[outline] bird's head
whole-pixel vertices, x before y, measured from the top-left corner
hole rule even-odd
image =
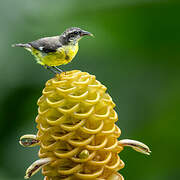
[[[60,36],[60,42],[64,45],[72,44],[76,44],[81,38],[88,35],[88,36],[92,36],[94,35],[89,32],[76,27],[71,27],[73,28],[69,28],[64,31]]]

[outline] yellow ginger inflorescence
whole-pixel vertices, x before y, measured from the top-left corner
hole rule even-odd
[[[124,167],[124,163],[117,154],[122,151],[124,146],[130,146],[136,150],[145,154],[149,154],[150,152],[149,148],[144,144],[140,142],[126,139],[118,141],[121,131],[115,123],[118,119],[118,116],[114,109],[115,105],[108,93],[106,93],[106,87],[96,80],[96,77],[85,72],[75,70],[59,74],[47,82],[42,95],[38,101],[38,115],[36,119],[38,131],[37,135],[25,135],[21,137],[20,144],[27,147],[38,145],[40,146],[39,155],[40,159],[36,161],[27,169],[25,178],[29,178],[39,170],[42,168],[42,173],[45,177],[44,180],[79,180],[83,179],[88,180],[123,180],[123,177],[117,172]]]

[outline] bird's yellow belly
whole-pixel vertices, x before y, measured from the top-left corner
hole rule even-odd
[[[57,50],[56,52],[43,53],[35,49],[32,50],[32,54],[36,57],[37,62],[42,65],[55,66],[57,66],[69,63],[74,58],[77,53],[78,49],[78,45],[74,45],[76,46],[65,46],[58,49]]]

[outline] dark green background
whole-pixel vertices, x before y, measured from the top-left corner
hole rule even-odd
[[[96,75],[97,79],[107,86],[109,92],[116,104],[116,109],[119,115],[119,119],[118,124],[122,131],[121,138],[129,138],[142,141],[151,147],[152,152],[152,156],[146,156],[136,152],[127,147],[120,155],[126,166],[121,172],[126,180],[176,180],[180,179],[180,160],[179,156],[180,148],[180,115],[179,117],[180,106],[180,4],[172,0],[167,1],[153,0],[77,0],[1,0],[0,3],[0,180],[22,180],[26,169],[31,163],[37,159],[38,148],[27,149],[22,147],[18,144],[18,140],[21,135],[32,133],[36,133],[36,127],[35,118],[37,114],[37,107],[36,103],[41,94],[45,82],[53,76],[53,75],[36,63],[30,53],[20,48],[11,48],[11,44],[21,42],[26,42],[34,40],[40,37],[56,35],[61,33],[66,27],[77,26],[83,28],[93,33],[96,38],[84,38],[80,43],[80,50],[73,62],[61,68],[65,70],[79,69]],[[31,178],[37,180],[43,179],[40,173]]]

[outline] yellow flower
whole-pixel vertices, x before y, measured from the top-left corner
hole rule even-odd
[[[38,101],[38,115],[36,119],[38,131],[36,135],[25,135],[20,138],[20,144],[27,147],[38,145],[40,146],[39,155],[38,153],[40,159],[36,161],[27,169],[25,178],[29,178],[39,170],[42,168],[42,173],[45,177],[44,180],[80,180],[84,179],[89,180],[123,180],[123,177],[117,172],[124,167],[124,163],[120,158],[118,154],[123,150],[124,146],[130,146],[137,151],[142,153],[149,154],[150,152],[149,148],[144,144],[140,142],[126,139],[118,141],[121,131],[115,123],[118,119],[118,116],[114,109],[115,105],[110,96],[106,91],[106,87],[96,80],[96,77],[85,72],[75,70],[59,74],[47,82],[42,95]]]

